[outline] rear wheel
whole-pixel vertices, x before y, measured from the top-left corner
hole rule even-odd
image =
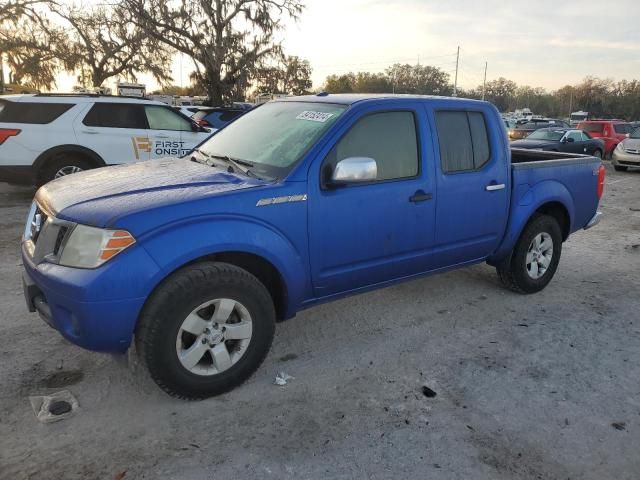
[[[614,169],[617,171],[626,171],[629,169],[627,168],[629,167],[625,166],[614,165]]]
[[[602,157],[602,151],[598,149],[596,149],[593,154],[593,156],[594,156],[601,159]]]
[[[232,389],[250,377],[263,361],[271,345],[275,328],[275,310],[271,297],[263,284],[247,271],[230,264],[207,262],[187,267],[168,278],[151,297],[140,318],[136,333],[136,345],[139,355],[156,383],[170,395],[188,399],[200,399],[220,394]]]
[[[562,235],[560,227],[556,219],[547,215],[539,215],[528,223],[515,246],[510,258],[497,267],[497,273],[503,285],[512,290],[521,293],[535,293],[545,288],[555,274],[560,258],[562,246]]]
[[[52,180],[93,168],[95,168],[94,164],[85,158],[79,155],[61,153],[56,155],[46,162],[40,169],[38,176],[38,185],[42,185]]]

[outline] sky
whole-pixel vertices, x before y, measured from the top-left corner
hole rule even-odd
[[[416,63],[437,66],[454,76],[457,46],[460,47],[458,83],[461,88],[471,88],[482,84],[485,62],[487,62],[487,80],[505,77],[522,84],[554,90],[564,85],[577,83],[589,75],[618,80],[640,78],[640,0],[618,0],[611,2],[588,0],[567,0],[563,2],[546,0],[513,1],[505,0],[305,0],[306,8],[297,22],[285,18],[280,36],[287,54],[300,56],[310,61],[313,71],[313,87],[321,87],[327,75],[352,71],[380,72],[393,63]],[[173,63],[173,76],[177,85],[189,85],[190,61],[184,56],[177,55]],[[70,90],[74,80],[67,76],[58,83],[59,90]],[[150,90],[156,86],[150,78],[141,77]]]

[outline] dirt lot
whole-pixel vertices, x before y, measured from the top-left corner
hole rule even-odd
[[[604,220],[595,230],[577,233],[565,244],[558,273],[546,291],[530,297],[509,293],[500,287],[493,269],[484,265],[428,278],[311,309],[278,326],[274,346],[264,365],[245,385],[222,397],[191,403],[174,400],[153,386],[132,360],[86,352],[66,342],[24,306],[20,276],[19,238],[33,191],[0,184],[0,471],[1,479],[138,479],[305,478],[556,479],[640,479],[640,171],[621,174],[609,170],[603,205]],[[81,406],[76,416],[55,424],[39,424],[30,407],[28,396],[66,389],[74,393]],[[283,388],[273,384],[275,374],[283,370],[296,378]],[[428,399],[421,390],[426,384],[438,395]]]

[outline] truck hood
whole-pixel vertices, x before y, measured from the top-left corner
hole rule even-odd
[[[558,142],[551,142],[543,140],[536,140],[522,139],[524,140],[519,140],[511,142],[511,147],[528,149],[541,148],[546,148],[556,146]]]
[[[129,164],[95,169],[59,178],[41,187],[36,194],[37,202],[58,218],[101,227],[108,226],[121,216],[157,207],[210,197],[233,191],[265,185],[264,181],[228,172],[223,169],[209,166],[186,159],[165,158]]]

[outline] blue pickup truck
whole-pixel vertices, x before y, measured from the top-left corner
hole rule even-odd
[[[549,283],[558,267],[563,243],[572,232],[594,226],[599,220],[598,204],[604,188],[604,168],[596,157],[511,149],[498,111],[487,102],[442,97],[329,95],[324,93],[269,102],[220,130],[186,156],[97,169],[54,180],[38,190],[29,214],[22,242],[24,292],[28,307],[71,342],[90,350],[125,353],[135,337],[136,350],[157,384],[170,394],[184,398],[204,398],[230,390],[248,378],[260,365],[271,346],[276,322],[313,305],[425,275],[484,262],[496,267],[501,283],[518,293],[537,293]]]

